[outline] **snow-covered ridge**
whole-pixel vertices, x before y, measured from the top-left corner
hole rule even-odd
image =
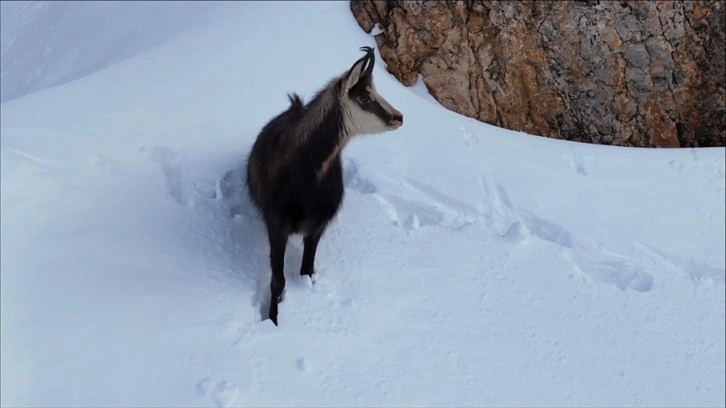
[[[171,7],[160,2],[65,2],[48,1],[44,2],[0,2],[0,15],[2,19],[2,52],[1,56],[2,101],[6,101],[32,92],[78,79],[91,74],[158,45],[197,24],[205,14],[220,5],[212,2],[180,2]]]
[[[425,89],[406,89],[376,64],[377,89],[403,112],[407,122],[396,132],[357,139],[344,151],[346,197],[343,209],[319,246],[317,282],[298,278],[302,245],[292,239],[286,254],[287,291],[278,328],[263,318],[270,284],[265,229],[245,198],[242,163],[260,127],[287,105],[285,93],[295,91],[308,98],[331,77],[345,71],[373,39],[358,28],[345,2],[220,2],[196,13],[200,3],[2,3],[3,102],[0,106],[0,223],[1,406],[715,406],[724,402],[725,282],[725,148],[646,150],[580,144],[531,136],[489,126],[447,111],[426,98]],[[75,33],[54,41],[48,54],[23,54],[12,44],[47,45],[37,28],[48,20]],[[89,16],[106,15],[102,36]],[[38,77],[12,76],[37,66]]]

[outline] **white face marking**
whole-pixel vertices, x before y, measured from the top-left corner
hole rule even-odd
[[[374,100],[378,101],[384,110],[388,113],[393,116],[397,115],[402,117],[402,114],[385,100],[377,91],[374,85],[371,85],[371,87],[369,90]]]
[[[375,114],[362,109],[357,102],[352,100],[348,94],[343,96],[343,101],[345,108],[345,125],[349,137],[365,134],[376,134],[394,130],[397,127],[391,127],[382,119]],[[373,84],[367,90],[373,100],[378,102],[385,111],[392,115],[401,115],[399,111],[392,107],[377,91]]]
[[[318,178],[322,178],[327,172],[333,162],[350,140],[354,136],[366,134],[376,134],[394,130],[401,126],[399,122],[390,127],[387,122],[376,115],[363,109],[349,96],[347,87],[355,85],[355,82],[350,84],[350,76],[344,80],[346,87],[341,98],[344,126],[344,131],[338,144],[327,158],[322,162],[321,167],[318,171]],[[372,83],[367,90],[373,100],[378,102],[384,110],[392,116],[402,116],[400,112],[391,106],[377,91]]]

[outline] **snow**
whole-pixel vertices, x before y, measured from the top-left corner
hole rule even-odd
[[[504,130],[457,115],[433,102],[421,81],[412,90],[396,82],[379,62],[375,76],[378,91],[404,114],[404,126],[395,132],[357,138],[344,151],[346,196],[342,210],[319,245],[316,282],[299,278],[301,239],[291,239],[286,255],[287,288],[277,327],[265,318],[270,276],[264,227],[251,209],[241,184],[242,164],[260,127],[286,106],[287,91],[309,97],[332,76],[344,72],[360,55],[359,46],[376,44],[354,21],[346,2],[222,2],[203,6],[193,3],[2,3],[1,203],[1,405],[16,406],[723,406],[725,397],[725,148],[651,150],[578,144]],[[43,34],[50,21],[64,34]]]
[[[1,5],[2,27],[2,102],[51,86],[59,85],[93,73],[153,47],[193,26],[208,12],[218,6],[210,2],[179,2],[170,8],[162,3],[149,4],[134,2],[94,2],[90,4],[78,2],[32,2],[14,3],[6,2]]]

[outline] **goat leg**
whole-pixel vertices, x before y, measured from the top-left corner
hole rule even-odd
[[[306,275],[312,277],[315,271],[314,263],[317,247],[322,235],[322,230],[311,235],[304,237],[304,249],[300,273],[301,277]]]
[[[277,229],[270,229],[269,233],[270,251],[270,263],[272,272],[270,288],[271,292],[269,317],[277,326],[278,304],[282,299],[282,294],[285,287],[284,264],[284,257],[287,241],[287,234]]]

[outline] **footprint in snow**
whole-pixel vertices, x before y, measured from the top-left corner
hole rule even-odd
[[[464,143],[467,147],[471,147],[479,144],[479,139],[478,135],[466,127],[465,126],[461,128],[461,129],[464,134]]]
[[[389,190],[393,192],[381,192],[375,196],[386,210],[394,224],[408,230],[415,230],[428,226],[438,227],[452,231],[459,231],[474,223],[481,215],[478,209],[458,199],[443,192],[434,186],[428,185],[412,179],[406,179],[400,185]]]
[[[310,370],[310,364],[307,358],[303,357],[297,360],[297,365],[299,369],[303,372],[309,372]]]
[[[240,218],[238,217],[254,218],[258,215],[249,197],[246,184],[246,170],[243,168],[238,168],[226,172],[222,179],[217,182],[217,197],[225,202],[229,209],[231,217]]]
[[[154,147],[140,146],[139,151],[153,161],[160,164],[164,175],[168,194],[179,204],[194,207],[199,203],[204,201],[217,200],[221,198],[218,181],[208,177],[201,177],[194,174],[192,170],[187,167],[184,154],[165,147]]]
[[[362,194],[369,194],[376,193],[378,190],[375,185],[365,178],[360,177],[360,171],[358,163],[354,160],[346,157],[343,164],[344,169],[343,173],[343,182],[346,189],[351,189]]]
[[[581,158],[578,154],[572,153],[571,152],[570,159],[570,164],[575,171],[579,174],[585,176],[589,175],[588,174],[585,168]]]
[[[198,382],[196,388],[199,394],[203,395],[207,395],[211,392],[215,385],[211,378],[207,377],[204,378]]]
[[[702,157],[702,156],[698,149],[692,148],[689,151],[690,154],[693,162],[697,162],[701,161]]]
[[[95,166],[105,173],[111,175],[118,175],[122,174],[124,170],[124,166],[122,164],[115,160],[102,155],[92,155],[88,157],[88,161],[91,165]]]
[[[679,174],[683,174],[684,168],[682,161],[678,160],[670,160],[668,163],[671,169],[675,172]]]
[[[214,388],[211,393],[214,400],[218,407],[224,407],[224,408],[232,406],[236,400],[239,394],[239,389],[237,385],[229,381],[224,381],[217,384]]]
[[[598,282],[613,284],[623,291],[630,289],[640,292],[647,292],[651,290],[653,286],[653,276],[645,272],[640,268],[622,259],[582,259],[576,262],[579,270]]]
[[[519,220],[517,216],[506,191],[491,175],[485,174],[480,177],[480,184],[481,190],[485,199],[479,206],[479,210],[487,226],[491,228],[500,236],[506,239],[518,240],[523,240],[527,234],[525,231],[527,227],[523,221]]]
[[[177,203],[185,205],[193,204],[188,201],[188,187],[184,179],[184,174],[179,161],[179,154],[173,150],[163,147],[150,147],[142,146],[139,150],[143,153],[151,160],[161,165],[164,176],[168,194],[172,196]]]
[[[649,292],[653,288],[654,278],[651,274],[645,271],[646,267],[662,266],[662,264],[653,262],[653,257],[642,251],[624,247],[617,250],[611,246],[607,247],[601,244],[584,240],[580,240],[573,245],[570,252],[570,257],[574,262],[576,270],[588,276],[596,282],[611,284],[624,291],[630,289],[640,292]]]
[[[443,193],[435,188],[413,180],[407,180],[403,186],[421,198],[413,199],[401,194],[383,192],[371,181],[361,176],[360,166],[354,159],[344,158],[344,184],[346,188],[364,194],[374,194],[375,198],[383,205],[396,225],[408,230],[415,230],[427,226],[437,226],[454,231],[460,230],[473,223],[478,213],[477,209]]]
[[[645,253],[629,248],[621,248],[617,251],[599,244],[576,238],[570,231],[558,224],[523,210],[516,209],[512,204],[505,190],[490,176],[483,176],[481,180],[483,192],[487,198],[486,207],[482,210],[489,226],[495,229],[502,238],[511,242],[518,242],[531,238],[537,239],[555,244],[568,254],[573,261],[575,269],[597,282],[614,285],[622,290],[631,289],[640,292],[649,292],[653,287],[654,277],[645,270],[655,265],[651,262],[635,262],[644,258]]]
[[[695,282],[700,282],[709,281],[713,283],[724,283],[726,280],[726,268],[723,267],[723,259],[719,262],[709,263],[703,260],[690,257],[681,256],[658,249],[649,245],[640,244],[640,246],[645,253],[651,255],[664,264],[672,269],[687,275]]]
[[[197,383],[197,391],[202,395],[211,396],[216,406],[224,408],[232,406],[236,400],[239,394],[239,387],[231,381],[223,381],[215,383],[211,378],[206,377]]]

